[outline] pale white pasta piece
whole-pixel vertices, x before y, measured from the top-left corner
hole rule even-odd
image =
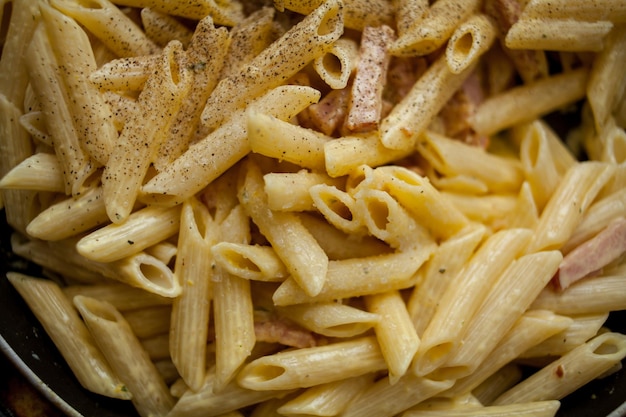
[[[202,0],[189,3],[173,3],[167,0],[114,0],[115,4],[141,8],[148,7],[166,14],[184,17],[191,19],[200,20],[208,15],[218,24],[223,25],[231,26],[243,18],[242,5],[239,1],[233,1],[225,2],[217,0]]]
[[[585,96],[588,74],[588,70],[584,68],[555,75],[524,85],[512,88],[494,96],[489,97],[479,105],[471,121],[473,127],[477,132],[488,135],[513,126],[517,124],[530,121],[578,100]]]
[[[266,114],[257,111],[247,110],[247,127],[249,144],[252,151],[282,161],[290,162],[302,167],[320,171],[325,169],[324,145],[332,139],[317,131],[305,128]]]
[[[206,350],[209,327],[210,305],[209,301],[212,297],[212,259],[210,255],[210,248],[218,239],[217,232],[207,207],[193,197],[182,205],[177,254],[174,269],[175,277],[181,288],[181,294],[173,301],[169,342],[172,360],[180,375],[191,389],[197,390],[202,386],[206,372]]]
[[[397,41],[391,46],[391,51],[394,55],[405,56],[424,55],[432,52],[440,47],[450,38],[457,26],[473,14],[479,8],[480,2],[473,0],[468,1],[456,0],[439,0],[432,4],[421,17],[412,23],[403,36],[399,37]]]
[[[279,413],[287,415],[324,416],[330,417],[331,416],[339,415],[354,398],[362,393],[363,389],[372,383],[374,378],[374,373],[318,385],[310,388],[306,390],[301,394],[294,398],[289,400],[278,409]]]
[[[324,184],[341,188],[344,182],[341,178],[332,178],[323,173],[303,170],[293,173],[285,173],[271,172],[264,175],[265,191],[268,196],[268,204],[272,210],[285,211],[311,211],[316,209],[312,198],[310,192],[311,187],[320,184]]]
[[[626,357],[626,336],[618,333],[607,332],[595,337],[588,342],[574,349],[548,365],[504,393],[494,401],[494,405],[540,401],[548,399],[560,399],[599,376]]]
[[[247,137],[247,122],[245,110],[240,108],[231,117],[229,123],[224,124],[209,135],[190,146],[188,150],[160,173],[154,177],[143,186],[143,192],[156,197],[159,201],[166,200],[171,203],[180,203],[200,191],[249,153],[251,149]],[[281,86],[269,91],[251,105],[264,113],[285,120],[289,120],[310,104],[319,100],[320,92],[310,87],[290,86]]]
[[[140,91],[144,86],[146,81],[158,62],[159,54],[153,54],[151,55],[142,55],[122,58],[118,58],[108,61],[89,74],[89,80],[102,91]]]
[[[325,54],[314,59],[313,63],[313,67],[320,77],[326,84],[333,89],[340,89],[345,88],[359,61],[358,54],[358,47],[355,41],[349,38],[339,38]]]
[[[87,285],[69,285],[61,288],[68,299],[72,300],[75,296],[80,295],[108,302],[121,312],[128,310],[133,310],[162,305],[168,305],[172,303],[172,298],[168,298],[120,283],[110,282]]]
[[[192,73],[185,65],[181,43],[173,40],[164,50],[153,73],[148,79],[138,99],[138,107],[122,130],[117,146],[114,147],[102,174],[103,195],[108,216],[114,223],[124,222],[130,214],[150,165],[153,161],[160,146],[166,140],[166,133],[171,126],[185,98],[191,89],[193,78]]]
[[[140,251],[164,240],[178,233],[179,229],[181,206],[169,207],[158,207],[150,206],[135,212],[122,224],[110,224],[94,231],[82,238],[77,244],[77,251],[87,258],[101,262],[110,262]]]
[[[351,340],[337,342],[322,346],[285,351],[255,359],[244,367],[237,376],[237,381],[241,387],[256,390],[285,390],[312,386],[357,376],[381,370],[386,368],[386,364],[377,341],[375,337],[369,336]]]
[[[5,189],[15,189],[58,192],[64,192],[64,183],[63,174],[58,159],[55,155],[46,153],[38,153],[32,155],[25,159],[0,179],[0,188]]]
[[[616,311],[623,310],[626,303],[626,292],[623,286],[623,276],[617,275],[609,275],[597,277],[591,277],[579,281],[573,284],[565,290],[561,291],[548,287],[541,292],[530,308],[550,309],[560,314],[580,314],[603,313],[609,311]]]
[[[380,315],[375,313],[368,312],[355,307],[335,302],[322,302],[320,303],[302,304],[280,307],[278,307],[278,311],[284,316],[309,329],[316,333],[326,336],[333,337],[353,337],[361,334],[370,329],[380,321]]]
[[[392,385],[387,378],[383,378],[376,382],[365,390],[356,400],[349,405],[342,415],[346,417],[391,417],[425,400],[434,396],[452,386],[453,381],[449,380],[438,381],[416,376],[409,372],[396,383]]]
[[[526,255],[512,262],[495,283],[475,315],[471,318],[462,341],[443,366],[435,371],[439,378],[452,379],[458,379],[474,372],[488,357],[489,353],[498,345],[502,336],[511,328],[540,292],[548,283],[556,271],[563,257],[559,251],[548,251]]]
[[[528,182],[525,181],[522,185],[516,201],[515,207],[507,214],[505,222],[508,227],[515,228],[522,228],[535,229],[538,222],[539,213],[531,187]]]
[[[584,214],[592,203],[599,192],[613,174],[613,166],[603,163],[590,161],[578,164],[567,171],[549,200],[540,216],[533,241],[529,247],[528,251],[535,251],[548,249],[559,248],[567,241],[581,220]]]
[[[396,252],[360,258],[353,258],[329,262],[325,283],[321,291],[315,296],[308,295],[291,277],[281,284],[273,296],[274,303],[279,306],[313,302],[330,301],[337,299],[354,297],[410,287],[414,284],[413,276],[418,269],[431,255],[435,249],[435,243],[427,246],[416,248],[412,248],[404,252]]]
[[[363,217],[357,214],[356,200],[352,195],[332,185],[318,184],[309,188],[309,194],[315,207],[331,225],[344,232],[358,235],[364,233],[364,226]]]
[[[543,17],[548,15],[554,18],[569,19],[580,21],[587,21],[610,20],[616,22],[622,22],[626,21],[626,7],[622,3],[609,0],[598,0],[591,2],[583,0],[558,0],[554,1],[538,0],[531,0],[526,3],[524,10],[524,18],[536,18]]]
[[[420,339],[418,335],[407,310],[406,305],[399,291],[389,291],[389,292],[365,296],[365,303],[369,312],[380,315],[380,320],[374,326],[374,330],[389,371],[388,378],[391,385],[398,383],[401,377],[405,375],[420,345]]]
[[[393,20],[393,10],[389,1],[379,0],[343,0],[344,5],[343,16],[345,27],[362,31],[365,26],[379,26],[383,24],[391,24]],[[323,4],[324,0],[274,0],[275,7],[281,12],[285,9],[294,11],[301,14],[309,14],[317,7]]]
[[[76,296],[73,303],[78,309],[89,330],[106,359],[127,387],[132,396],[133,404],[141,416],[165,416],[174,405],[174,400],[161,376],[122,315],[110,304],[82,296]]]
[[[94,340],[70,302],[65,296],[60,287],[52,281],[35,278],[14,272],[8,272],[7,278],[22,297],[61,353],[72,371],[82,386],[90,391],[113,398],[127,399],[131,398],[131,394],[125,390],[124,384],[117,376],[97,347]]]
[[[167,334],[170,327],[170,320],[172,309],[171,305],[155,306],[146,308],[120,312],[132,330],[135,336],[140,339],[144,339],[154,337],[163,334]]]
[[[79,197],[66,199],[50,206],[37,215],[28,225],[26,230],[29,236],[50,241],[54,241],[64,239],[93,229],[98,226],[106,224],[109,222],[102,196],[102,188],[100,187],[86,189]]]
[[[452,34],[446,48],[446,58],[448,65],[453,73],[459,73],[476,62],[485,53],[489,50],[496,37],[497,29],[494,23],[485,14],[475,14],[458,26]]]
[[[401,415],[404,417],[437,417],[442,416],[459,417],[482,416],[486,417],[495,416],[499,417],[516,416],[525,417],[523,416],[534,417],[551,417],[555,416],[560,406],[559,402],[555,400],[551,401],[547,400],[545,401],[538,401],[519,404],[479,407],[472,409],[457,409],[425,411],[410,411]]]
[[[150,55],[159,51],[159,47],[151,40],[145,34],[137,24],[120,9],[108,0],[95,0],[88,2],[77,2],[66,0],[51,0],[50,5],[73,18],[95,36],[112,51],[120,57],[127,57],[141,55]]]
[[[431,131],[427,131],[420,138],[417,144],[417,150],[435,169],[443,175],[465,175],[479,180],[487,185],[488,189],[494,192],[506,192],[517,191],[523,180],[523,172],[518,160],[489,153],[480,147],[469,145],[461,141],[449,138]]]
[[[422,337],[422,341],[414,362],[414,373],[425,375],[443,365],[453,351],[461,342],[461,338],[466,330],[470,319],[480,307],[486,296],[486,289],[490,287],[507,267],[509,263],[519,256],[527,246],[532,236],[532,232],[525,229],[507,229],[493,234],[482,244],[454,280],[457,285],[449,285],[441,298],[440,303]]]
[[[252,245],[248,244],[222,241],[212,246],[211,251],[217,264],[227,272],[238,277],[250,280],[263,281],[282,281],[287,278],[289,274],[284,264],[272,247],[268,246]]]
[[[203,387],[199,391],[186,390],[169,414],[168,417],[202,417],[219,416],[255,404],[264,402],[273,398],[280,398],[291,392],[291,390],[251,390],[243,388],[234,381],[218,392],[214,392],[215,373],[209,373]]]
[[[505,45],[512,49],[530,49],[579,52],[586,51],[600,52],[603,48],[606,37],[613,27],[613,22],[606,20],[588,22],[577,20],[546,18],[526,18],[522,16],[508,31],[505,38]]]
[[[560,316],[546,310],[528,310],[504,336],[501,342],[489,355],[489,359],[473,373],[456,381],[454,386],[442,394],[448,396],[456,396],[469,392],[478,386],[505,365],[533,346],[567,328],[572,322],[571,318]]]
[[[179,40],[186,49],[191,41],[193,33],[190,29],[171,15],[157,11],[148,7],[144,7],[141,11],[141,21],[146,35],[152,39],[157,44],[162,47],[166,46],[171,40]]]
[[[236,74],[228,78],[222,79],[209,98],[202,114],[202,123],[207,131],[211,131],[219,126],[236,111],[260,96],[269,89],[277,87],[313,60],[327,51],[343,32],[342,4],[337,0],[328,0],[321,5],[264,50]],[[294,43],[302,47],[293,48]]]
[[[578,316],[572,316],[573,322],[568,328],[547,339],[520,355],[521,358],[527,358],[547,356],[561,356],[579,345],[583,344],[597,334],[608,317],[608,312],[602,313]]]
[[[507,390],[521,381],[523,377],[523,374],[520,366],[514,363],[509,363],[501,368],[475,388],[470,392],[481,404],[488,405],[492,403],[496,398]]]
[[[240,202],[252,220],[270,243],[292,276],[309,296],[316,296],[323,288],[328,267],[328,258],[314,238],[302,224],[294,213],[284,212],[272,212],[267,205],[267,197],[264,190],[262,174],[259,167],[250,161],[245,167],[241,186],[238,194]]]
[[[415,21],[419,21],[427,11],[429,6],[429,1],[425,0],[392,0],[392,5],[394,6],[397,29],[399,36],[403,36],[408,31]]]

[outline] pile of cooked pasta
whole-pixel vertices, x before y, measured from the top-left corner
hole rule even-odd
[[[365,416],[556,415],[562,398],[589,382],[618,370],[626,353],[626,336],[604,326],[610,312],[626,309],[626,3],[613,1],[529,0],[232,0],[16,0],[1,2],[3,42],[0,63],[0,190],[14,253],[42,266],[45,278],[10,272],[6,276],[35,314],[84,388],[97,394],[131,401],[140,416]]]

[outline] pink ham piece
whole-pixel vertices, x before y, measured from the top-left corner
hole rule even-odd
[[[366,132],[376,129],[382,116],[383,106],[382,94],[387,80],[387,73],[391,57],[388,51],[388,46],[395,38],[395,34],[392,28],[384,25],[376,27],[365,27],[362,34],[358,64],[354,81],[352,85],[351,101],[345,127],[351,132]]]
[[[276,343],[292,347],[303,348],[315,346],[319,344],[319,342],[313,333],[284,318],[278,316],[272,313],[262,312],[255,310],[254,315],[254,328],[257,341],[261,342]]]
[[[575,248],[564,257],[554,278],[553,282],[558,289],[564,289],[568,287],[573,283],[601,269],[620,257],[626,250],[626,219],[622,217],[614,220],[602,231],[592,238]]]

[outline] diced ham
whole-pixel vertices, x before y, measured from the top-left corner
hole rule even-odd
[[[348,107],[350,92],[349,87],[344,89],[332,90],[327,94],[317,103],[309,106],[307,113],[307,118],[312,127],[329,136],[338,130],[344,122],[348,111]]]
[[[384,25],[376,27],[365,27],[362,34],[359,56],[359,61],[352,87],[350,104],[345,126],[351,132],[364,132],[376,129],[382,116],[383,108],[382,94],[387,81],[387,74],[391,56],[388,51],[388,45],[395,40],[395,33],[392,28]]]
[[[260,342],[279,343],[283,345],[300,348],[312,347],[317,345],[318,341],[313,333],[284,318],[268,312],[255,311],[254,318],[254,324],[256,339]]]
[[[557,288],[564,289],[568,287],[573,283],[600,270],[618,258],[626,252],[626,218],[620,217],[612,222],[603,230],[594,237],[583,243],[566,255],[560,265],[556,275],[553,279],[553,282]]]

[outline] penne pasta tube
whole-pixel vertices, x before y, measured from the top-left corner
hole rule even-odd
[[[601,189],[611,177],[613,170],[612,165],[592,161],[578,164],[567,171],[546,205],[540,216],[533,241],[528,249],[530,251],[546,250],[560,248],[569,238],[585,213]]]
[[[437,59],[416,82],[402,99],[381,122],[379,130],[381,143],[388,148],[398,150],[404,150],[413,147],[418,140],[420,134],[424,132],[445,104],[462,85],[474,68],[470,67],[457,74],[451,72],[444,56]]]
[[[452,386],[453,381],[449,380],[442,381],[438,381],[416,376],[409,372],[395,384],[391,384],[387,378],[383,378],[367,388],[356,400],[352,402],[341,416],[350,417],[362,416],[365,417],[391,417],[417,404],[434,396]]]
[[[72,18],[82,25],[119,57],[127,57],[141,55],[149,55],[159,52],[159,47],[151,40],[145,34],[135,23],[116,6],[108,0],[96,0],[89,2],[76,2],[68,0],[51,0],[50,5]]]
[[[327,345],[281,352],[254,360],[245,366],[238,374],[237,379],[238,384],[244,388],[263,391],[268,390],[286,390],[312,386],[357,376],[385,369],[386,365],[379,346],[374,337],[363,337],[356,339],[333,343]],[[337,363],[343,363],[341,367],[337,367]]]
[[[606,38],[606,46],[594,59],[587,86],[587,95],[590,107],[594,118],[596,129],[601,130],[603,126],[607,123],[612,112],[619,106],[620,98],[620,92],[623,91],[626,85],[623,79],[619,75],[620,62],[623,62],[626,57],[624,45],[626,45],[626,25],[622,24],[615,27]]]
[[[79,311],[86,325],[106,359],[125,384],[132,395],[131,401],[141,416],[165,416],[174,405],[174,400],[161,376],[122,315],[112,306],[108,303],[77,295],[74,299],[74,304]],[[129,357],[133,357],[131,361],[127,361]]]
[[[383,165],[393,161],[398,160],[412,153],[414,149],[405,149],[399,150],[386,148],[380,141],[377,135],[369,135],[364,137],[358,136],[349,136],[338,138],[328,142],[324,146],[324,154],[326,171],[330,177],[339,177],[347,175],[356,170],[362,165],[377,166]]]
[[[44,114],[40,109],[36,111],[30,111],[20,116],[19,119],[20,124],[31,136],[36,141],[53,147],[52,140],[45,127]]]
[[[422,224],[427,225],[430,233],[437,238],[448,238],[460,231],[470,223],[458,208],[433,186],[428,179],[408,169],[397,166],[378,167],[374,172],[376,187],[386,191],[393,197],[417,219],[421,220]]]
[[[438,172],[445,176],[463,175],[475,178],[486,184],[489,190],[493,192],[509,192],[518,190],[523,180],[523,173],[522,168],[517,160],[489,153],[479,147],[466,144],[458,140],[454,140],[428,130],[420,138],[417,144],[417,150]],[[477,164],[468,164],[469,160],[477,162]]]
[[[221,125],[229,115],[260,96],[263,92],[276,87],[292,76],[309,63],[326,52],[343,32],[342,3],[337,0],[327,0],[253,59],[250,64],[242,68],[236,75],[224,79],[218,84],[208,100],[202,114],[202,123],[207,131],[211,131]],[[292,48],[293,44],[306,45],[306,47]]]
[[[550,18],[539,18],[533,19],[521,17],[506,33],[505,44],[510,49],[530,49],[579,52],[586,51],[599,51],[603,49],[606,37],[613,27],[613,22],[603,20],[588,22],[565,19],[561,20]]]
[[[204,138],[190,146],[188,150],[160,173],[147,182],[143,187],[143,192],[150,195],[158,196],[158,201],[164,201],[171,204],[180,203],[203,189],[211,182],[229,169],[250,152],[250,148],[247,137],[247,129],[246,115],[244,110],[238,110],[231,118],[229,123],[223,125]],[[319,99],[319,92],[311,87],[289,86],[282,86],[271,90],[252,104],[265,113],[284,120],[289,120],[307,106]]]
[[[450,69],[453,73],[458,74],[478,61],[481,55],[488,51],[496,38],[497,28],[490,18],[483,14],[475,14],[458,26],[452,34],[446,48],[446,60]]]
[[[387,253],[392,251],[387,245],[375,238],[370,236],[356,236],[342,232],[324,220],[311,214],[301,213],[299,217],[304,226],[308,229],[329,257],[329,259],[335,260],[353,258],[359,258]]]
[[[512,416],[545,417],[551,417],[555,416],[560,406],[558,401],[553,400],[551,401],[537,401],[520,404],[502,405],[482,407],[478,407],[474,409],[464,409],[411,411],[403,414],[403,417],[435,417],[442,416],[459,417],[482,416],[489,417],[493,416],[502,417]]]
[[[609,311],[618,311],[623,309],[626,304],[626,293],[623,287],[623,278],[618,275],[605,275],[607,276],[592,277],[578,281],[566,289],[561,291],[548,287],[541,292],[531,306],[531,308],[543,308],[550,309],[560,314],[582,314],[603,313]]]
[[[45,27],[41,24],[33,35],[33,39],[26,51],[28,72],[33,89],[40,103],[45,116],[46,128],[52,137],[57,157],[64,174],[64,187],[67,194],[77,195],[89,177],[96,172],[96,165],[82,147],[71,114],[69,104],[70,100],[60,72],[60,67],[49,42]]]
[[[572,316],[573,322],[568,328],[547,339],[523,353],[520,358],[529,358],[547,356],[560,356],[589,340],[597,334],[608,317],[608,313],[593,314],[578,316]]]
[[[413,359],[419,348],[420,340],[407,309],[404,301],[399,291],[390,291],[365,297],[365,301],[368,311],[380,316],[380,320],[374,324],[374,330],[389,371],[388,378],[391,385],[395,384],[407,371]]]
[[[185,67],[190,71],[192,87],[183,98],[167,133],[159,147],[154,161],[154,165],[157,171],[161,171],[187,150],[200,121],[202,107],[218,82],[218,76],[223,67],[224,59],[228,50],[229,44],[228,31],[224,28],[215,28],[212,18],[206,17],[197,24],[189,46],[185,52],[183,59]]]
[[[563,257],[559,251],[551,251],[536,253],[524,256],[512,262],[490,290],[487,296],[478,310],[471,319],[461,343],[442,367],[434,371],[439,379],[458,379],[472,373],[487,359],[489,354],[499,343],[501,338],[515,323],[549,281],[557,270]]]
[[[53,281],[35,278],[15,272],[9,272],[6,277],[28,305],[67,362],[72,371],[82,386],[91,391],[109,397],[124,399],[130,399],[131,395],[96,346],[95,342],[74,308],[63,293],[61,288]]]
[[[206,351],[210,312],[210,301],[212,297],[212,259],[209,248],[218,240],[218,232],[206,206],[194,198],[182,204],[177,254],[174,268],[175,280],[181,287],[181,294],[173,301],[169,341],[172,361],[186,384],[192,389],[197,390],[202,386],[206,372]]]
[[[275,117],[251,110],[247,110],[247,127],[249,144],[252,151],[282,161],[287,161],[302,167],[323,172],[325,167],[324,146],[332,138],[310,129],[306,129]]]
[[[217,392],[225,388],[234,377],[246,359],[251,355],[257,340],[255,331],[254,312],[251,283],[247,280],[218,269],[218,274],[214,283],[214,298],[216,353],[216,377],[213,389]],[[250,242],[249,220],[241,205],[236,205],[229,214],[220,224],[221,239],[225,242]],[[229,194],[235,195],[234,188]]]
[[[160,12],[148,7],[143,7],[140,12],[142,25],[147,36],[152,39],[155,43],[161,47],[165,47],[171,40],[179,40],[186,49],[191,41],[193,33],[189,28],[172,16],[168,14]]]
[[[476,131],[483,134],[489,135],[523,122],[527,122],[572,103],[584,97],[588,75],[588,70],[580,69],[555,75],[521,86],[510,89],[505,92],[490,97],[479,105],[471,120],[471,124]]]
[[[423,247],[410,249],[404,252],[397,252],[361,258],[354,258],[329,262],[325,283],[321,291],[315,296],[310,296],[290,277],[278,287],[273,296],[274,305],[281,306],[305,303],[329,301],[406,288],[414,284],[413,276],[419,268],[432,254],[435,249],[434,243]]]
[[[64,184],[63,173],[59,163],[58,159],[55,155],[46,153],[37,153],[25,159],[4,175],[0,180],[0,188],[5,189],[16,189],[42,191],[57,192],[64,192]]]
[[[162,296],[172,298],[177,297],[181,292],[181,286],[170,268],[162,261],[144,252],[139,252],[109,264],[105,263],[101,264],[95,263],[92,267],[97,271],[108,277]]]
[[[79,253],[89,259],[101,262],[109,262],[121,259],[131,254],[139,252],[176,234],[179,230],[181,206],[175,206],[170,208],[154,207],[147,207],[131,214],[123,224],[110,224],[94,231],[80,239],[76,246]]]
[[[344,89],[348,84],[349,79],[357,66],[358,60],[358,46],[354,40],[347,38],[339,38],[332,46],[329,51],[313,60],[313,67],[322,80],[333,89]]]
[[[346,28],[354,29],[362,31],[367,26],[379,26],[383,24],[390,24],[393,18],[393,10],[389,2],[382,0],[344,0],[343,20]],[[274,0],[275,7],[281,12],[285,9],[294,11],[301,14],[310,14],[317,7],[323,4],[324,0]]]
[[[339,415],[354,398],[359,395],[369,385],[373,382],[374,374],[361,375],[363,376],[354,377],[315,386],[306,390],[301,394],[294,398],[289,400],[276,411],[282,415],[331,416]]]
[[[511,261],[517,258],[523,251],[530,241],[532,234],[528,229],[509,229],[496,232],[486,240],[454,279],[455,285],[448,286],[441,299],[438,307],[433,316],[422,337],[421,345],[414,362],[414,372],[419,375],[425,375],[443,365],[460,343],[470,319],[479,309],[486,296],[485,290],[493,285]]]
[[[332,178],[323,173],[313,172],[305,170],[301,170],[294,173],[269,173],[264,175],[265,191],[268,196],[268,204],[272,210],[283,211],[311,211],[315,210],[315,206],[309,190],[315,185],[324,184],[341,188],[344,182],[341,178]]]
[[[158,64],[159,56],[157,53],[152,55],[143,55],[121,58],[116,58],[105,63],[89,74],[89,81],[103,91],[139,91],[143,89],[145,83],[153,69]]]
[[[131,119],[124,125],[118,144],[113,150],[102,174],[103,196],[108,217],[115,223],[120,223],[126,220],[130,214],[150,165],[164,140],[166,134],[192,85],[191,71],[184,65],[182,46],[179,41],[174,41],[165,48],[156,68],[148,80],[138,99],[138,109],[131,115]]]
[[[239,200],[248,215],[271,244],[293,278],[308,296],[314,296],[320,293],[326,279],[326,272],[328,268],[328,258],[314,238],[302,224],[294,213],[284,212],[272,212],[267,205],[267,197],[264,190],[262,174],[259,167],[250,161],[246,164],[238,194]]]
[[[330,337],[338,337],[347,338],[356,336],[363,333],[371,328],[380,321],[380,315],[362,310],[351,306],[335,302],[323,302],[319,303],[290,305],[290,306],[278,307],[278,311],[284,316],[306,328],[316,333]]]
[[[453,387],[441,395],[452,397],[467,393],[477,387],[500,369],[531,347],[567,328],[572,322],[571,318],[557,315],[547,310],[529,310],[518,319],[515,324],[503,337],[500,343],[489,355],[489,360],[484,363],[473,373],[456,381]]]
[[[512,362],[502,367],[470,392],[482,405],[489,405],[500,395],[521,381],[523,377],[522,371],[520,366]]]
[[[517,228],[522,228],[535,229],[539,219],[538,209],[533,195],[529,183],[525,181],[522,186],[516,200],[515,207],[508,214],[506,222],[508,227]]]
[[[230,2],[226,3],[213,0],[203,0],[190,3],[177,4],[166,0],[115,0],[115,4],[139,8],[151,8],[165,14],[179,16],[195,20],[199,20],[208,15],[218,24],[222,25],[231,26],[242,18],[242,5],[238,2]]]
[[[103,225],[109,222],[102,196],[102,187],[88,189],[75,198],[70,198],[59,202],[50,206],[37,215],[28,225],[26,230],[28,235],[36,238],[51,241],[60,240],[75,236],[93,229],[98,226]]]
[[[89,38],[77,22],[50,6],[42,5],[40,9],[50,42],[58,62],[63,64],[59,67],[68,95],[68,107],[81,145],[92,158],[100,164],[105,165],[118,137],[118,133],[114,124],[111,110],[96,87],[91,84],[88,78],[88,74],[95,70],[97,66]]]
[[[290,393],[292,390],[250,390],[242,387],[235,382],[232,382],[223,389],[218,392],[214,392],[215,374],[209,373],[203,387],[198,391],[186,390],[169,414],[169,417],[216,417],[248,406],[266,401],[275,398],[281,398]]]
[[[482,223],[496,230],[502,227],[499,223],[505,221],[515,209],[518,201],[518,196],[511,194],[500,194],[474,195],[461,193],[449,192],[442,192],[442,194],[460,211],[470,220]]]
[[[357,204],[355,198],[346,192],[333,185],[318,184],[310,187],[309,192],[313,205],[329,223],[345,233],[362,234],[364,230],[363,216],[357,215]]]
[[[569,19],[581,21],[588,21],[611,20],[615,22],[622,22],[626,21],[626,8],[623,4],[611,2],[610,0],[600,0],[592,2],[588,2],[584,0],[559,0],[555,1],[535,0],[529,0],[524,9],[524,18],[537,18],[543,16],[550,16],[561,19]]]
[[[211,252],[218,266],[228,273],[248,280],[265,281],[277,281],[281,282],[289,276],[288,272],[284,264],[271,246],[264,246],[222,241],[216,244],[211,247]]]
[[[162,305],[168,305],[172,303],[172,299],[148,292],[141,289],[129,286],[125,284],[105,282],[103,283],[88,285],[81,285],[77,284],[65,286],[62,289],[66,297],[71,301],[77,294],[107,302],[114,306],[118,311],[123,312],[127,310],[133,310]]]
[[[417,222],[403,206],[387,192],[379,190],[363,188],[356,193],[356,203],[353,211],[356,218],[361,220],[372,235],[389,244],[392,248],[402,251],[412,247],[428,245],[433,240],[428,229]]]
[[[444,44],[450,37],[453,33],[456,27],[472,15],[479,7],[480,2],[472,0],[471,1],[451,0],[440,0],[430,6],[418,20],[414,21],[404,35],[400,37],[391,47],[392,54],[400,56],[408,56],[425,55],[434,51]]]
[[[618,333],[607,332],[595,337],[588,342],[578,347],[559,358],[504,393],[494,401],[494,405],[510,404],[544,400],[550,398],[558,400],[590,381],[599,376],[626,357],[626,336]]]
[[[170,304],[165,306],[156,306],[137,310],[127,311],[122,314],[130,327],[137,338],[142,339],[153,337],[163,334],[167,334],[170,326],[170,320],[172,309]]]
[[[435,312],[440,299],[448,286],[452,284],[454,279],[464,265],[472,255],[487,233],[487,229],[483,226],[476,224],[476,226],[469,226],[461,232],[440,243],[432,256],[419,272],[420,276],[419,284],[412,291],[407,303],[407,309],[413,321],[414,326],[420,336],[422,335]]]
[[[424,15],[428,10],[429,6],[429,2],[425,0],[393,0],[392,4],[396,12],[395,15],[398,34],[400,36],[404,36],[410,29],[410,28],[415,21],[421,20]]]

